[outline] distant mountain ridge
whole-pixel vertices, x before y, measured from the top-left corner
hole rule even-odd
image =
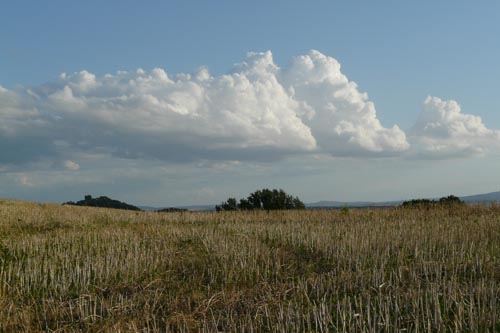
[[[214,205],[197,205],[177,206],[167,206],[163,207],[143,206],[137,206],[141,209],[145,211],[159,211],[163,209],[174,208],[181,209],[185,209],[191,211],[215,211],[215,208],[216,204],[212,204]]]
[[[329,208],[356,207],[391,207],[400,205],[405,200],[394,200],[396,201],[374,202],[368,201],[350,202],[328,201],[320,201],[306,204],[306,207],[311,208]],[[459,196],[460,199],[467,203],[474,203],[481,204],[499,202],[500,204],[500,191],[496,192],[492,192],[483,194],[470,195],[466,196]],[[436,198],[430,198],[433,199],[438,199]]]
[[[328,201],[324,200],[305,204],[307,208],[335,208],[350,207],[354,208],[371,207],[392,207],[400,205],[404,202],[404,200],[384,201],[380,202],[372,201],[356,201],[352,202],[332,201]],[[463,196],[458,197],[466,203],[471,203],[484,204],[496,202],[500,203],[500,191],[496,192],[493,192],[482,194]],[[157,207],[147,206],[137,206],[141,209],[147,211],[155,211],[171,207],[175,208],[186,209],[192,211],[214,211],[216,204],[211,205],[196,205],[174,206]],[[433,200],[438,198],[429,198]]]
[[[398,201],[376,202],[364,201],[350,202],[328,201],[321,201],[310,203],[306,203],[306,208],[331,208],[354,207],[352,208],[361,207],[391,207],[399,205],[404,201],[400,200]]]
[[[462,200],[468,203],[485,203],[500,202],[500,191],[496,192],[489,192],[491,193],[473,195],[465,196],[460,197]]]

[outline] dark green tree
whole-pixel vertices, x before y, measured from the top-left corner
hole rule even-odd
[[[450,196],[440,198],[439,201],[440,204],[453,205],[460,205],[465,203],[458,197],[453,195],[448,195]]]
[[[245,199],[241,198],[238,207],[241,210],[251,210],[255,208],[253,206],[248,199]]]
[[[226,201],[221,203],[221,205],[217,205],[216,207],[216,211],[231,211],[238,210],[238,206],[237,202],[235,198],[230,198]]]
[[[282,189],[276,190],[278,189],[269,190],[271,189],[261,189],[263,190],[258,190],[252,193],[245,199],[240,199],[238,204],[235,198],[230,198],[226,201],[216,206],[216,211],[246,210],[268,210],[266,211],[275,210],[300,209],[305,209],[304,203],[297,197],[290,196]]]

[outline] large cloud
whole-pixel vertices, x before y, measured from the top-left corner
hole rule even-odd
[[[63,161],[72,160],[78,152],[104,153],[130,158],[155,158],[165,160],[228,160],[280,158],[288,154],[318,152],[352,156],[373,155],[377,156],[394,155],[409,148],[405,133],[396,126],[385,129],[377,118],[374,105],[341,71],[337,61],[316,51],[312,51],[305,55],[294,58],[288,67],[281,69],[274,63],[271,52],[249,54],[246,59],[226,75],[213,76],[204,68],[193,74],[169,75],[163,70],[124,72],[98,77],[86,71],[69,75],[63,74],[56,81],[28,89],[12,91],[0,88],[0,147],[4,153],[0,159],[0,163],[15,163],[48,156]]]
[[[410,129],[409,134],[415,153],[436,158],[442,158],[454,156],[465,156],[483,154],[492,148],[498,149],[500,145],[500,131],[489,129],[483,124],[482,120],[479,116],[462,113],[460,105],[456,101],[452,100],[444,101],[439,98],[429,96],[423,104],[423,110],[420,114],[414,126]]]
[[[289,68],[285,69],[282,74],[283,80],[290,93],[303,107],[302,118],[307,125],[311,128],[318,143],[324,150],[342,155],[391,154],[403,151],[409,148],[405,133],[397,126],[385,129],[377,118],[374,104],[368,100],[367,94],[358,91],[356,83],[350,81],[341,71],[339,62],[316,51],[310,51],[308,54],[294,58]]]

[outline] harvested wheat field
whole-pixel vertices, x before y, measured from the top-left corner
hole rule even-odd
[[[192,213],[160,213],[63,206],[3,200],[0,205],[0,331],[9,332],[320,332],[500,332],[500,207],[438,207],[430,209],[374,209],[315,211]]]

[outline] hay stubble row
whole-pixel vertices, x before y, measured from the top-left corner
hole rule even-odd
[[[466,332],[500,332],[500,209],[496,207],[465,207],[425,209],[378,209],[374,210],[207,213],[153,213],[39,204],[5,200],[0,203],[0,329],[7,332],[54,331],[190,332],[194,331],[285,332]]]

